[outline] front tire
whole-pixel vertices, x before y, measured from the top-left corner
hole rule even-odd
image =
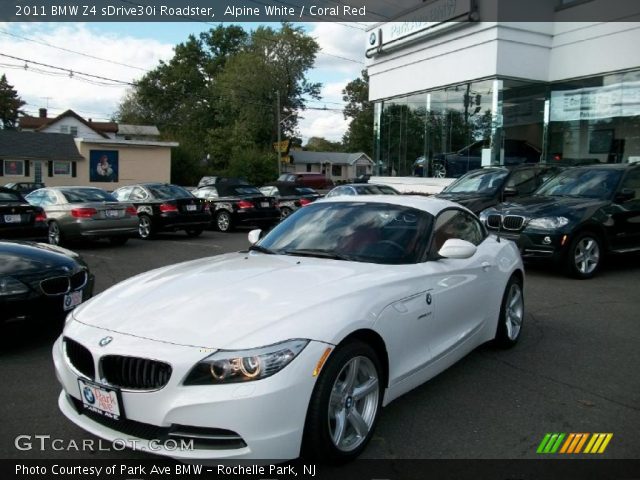
[[[598,271],[601,265],[603,253],[602,244],[600,238],[592,232],[584,232],[575,236],[569,247],[567,254],[567,270],[570,276],[580,279],[588,279],[593,277]]]
[[[433,164],[433,178],[445,178],[446,176],[446,168],[444,164],[439,162]]]
[[[503,296],[496,334],[494,340],[494,344],[501,348],[508,348],[512,347],[517,343],[521,333],[524,319],[524,295],[522,281],[518,276],[513,275],[510,279],[507,285]]]
[[[337,347],[322,371],[312,394],[305,425],[303,449],[304,456],[332,463],[342,463],[355,459],[365,448],[372,436],[380,413],[383,394],[382,368],[376,353],[369,345],[358,340]]]

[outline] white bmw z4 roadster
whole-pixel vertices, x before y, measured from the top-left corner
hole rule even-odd
[[[516,244],[489,234],[472,213],[453,202],[424,197],[398,196],[325,198],[298,210],[263,237],[259,229],[249,233],[249,250],[162,267],[121,282],[80,306],[68,316],[64,330],[52,349],[55,369],[62,388],[58,406],[69,419],[87,431],[107,440],[128,439],[132,447],[187,461],[290,459],[305,456],[331,462],[351,460],[362,452],[372,436],[382,407],[446,369],[478,346],[489,341],[506,348],[517,343],[524,319],[524,269]]]

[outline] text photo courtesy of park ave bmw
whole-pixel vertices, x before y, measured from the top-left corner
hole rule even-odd
[[[49,0],[9,0],[0,5],[0,478],[145,480],[175,478],[407,480],[412,479],[640,479],[640,322],[640,4],[634,0]]]

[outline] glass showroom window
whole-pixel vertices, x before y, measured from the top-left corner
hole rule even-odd
[[[549,124],[549,151],[552,161],[569,164],[590,163],[623,163],[640,161],[640,71],[628,72],[588,78],[554,84],[551,88]]]

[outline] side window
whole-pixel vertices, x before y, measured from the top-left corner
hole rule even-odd
[[[41,204],[44,193],[44,191],[36,191],[26,196],[28,197],[26,198],[29,203],[33,205],[40,206]]]
[[[483,241],[486,236],[484,230],[478,220],[473,215],[460,210],[453,209],[446,210],[440,214],[436,220],[434,227],[433,238],[431,246],[431,254],[433,255],[437,253],[447,240],[454,238],[465,240],[475,245],[479,245]]]
[[[145,200],[148,196],[146,192],[143,188],[137,186],[135,187],[134,187],[130,197],[130,200],[135,201],[140,201]]]
[[[127,201],[132,190],[132,187],[124,187],[122,188],[117,190],[112,194],[120,201]]]
[[[512,174],[507,183],[506,188],[515,188],[519,194],[528,194],[534,191],[537,187],[536,176],[536,170],[532,169],[517,170]]]

